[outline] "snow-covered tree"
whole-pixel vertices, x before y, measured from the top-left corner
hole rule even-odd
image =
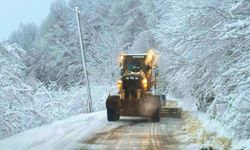
[[[22,46],[22,48],[29,50],[33,48],[34,47],[34,43],[37,37],[38,29],[38,28],[35,23],[31,23],[25,24],[21,23],[19,26],[19,28],[11,34],[8,40],[11,43],[16,43]]]
[[[57,0],[52,4],[50,13],[39,29],[33,24],[22,25],[11,35],[9,41],[19,44],[22,48],[16,45],[6,45],[2,44],[1,49],[1,82],[0,99],[4,99],[1,103],[0,113],[2,118],[12,119],[16,118],[21,123],[25,122],[19,114],[27,109],[31,117],[38,116],[32,124],[26,126],[21,124],[17,126],[7,128],[14,131],[5,132],[3,136],[38,125],[85,111],[80,105],[84,105],[83,94],[73,92],[81,89],[85,84],[79,44],[78,33],[74,11],[68,8],[79,7],[84,47],[87,57],[88,72],[92,84],[114,83],[118,74],[117,66],[118,56],[121,51],[132,53],[137,52],[145,52],[149,48],[157,49],[160,56],[159,66],[161,75],[160,89],[169,95],[185,99],[185,103],[189,108],[196,102],[198,110],[208,113],[212,119],[216,119],[231,128],[237,138],[249,138],[249,122],[243,121],[250,117],[249,104],[249,76],[250,18],[249,14],[250,6],[249,0],[229,0],[225,1],[211,0],[154,0],[127,0],[123,1],[101,0],[70,0],[66,1]],[[14,89],[15,94],[11,96],[2,91]],[[28,108],[21,109],[22,104],[27,104]],[[100,87],[91,90],[101,91]],[[10,111],[7,117],[4,111]],[[17,120],[8,120],[14,124]],[[5,126],[3,120],[0,129]],[[96,103],[99,109],[103,107]],[[23,49],[30,51],[27,54]],[[72,100],[67,103],[68,98]]]

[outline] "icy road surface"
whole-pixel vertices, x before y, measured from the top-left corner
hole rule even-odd
[[[186,133],[183,129],[184,123],[182,119],[174,118],[162,118],[160,123],[154,123],[144,118],[121,117],[121,120],[116,122],[108,122],[106,119],[106,111],[81,115],[40,127],[21,133],[9,138],[0,141],[0,146],[2,150],[14,150],[18,149],[24,150],[28,149],[35,150],[53,149],[54,150],[67,150],[104,149],[110,150],[115,149],[126,149],[130,150],[134,149],[151,150],[163,150],[167,149],[170,150],[187,149],[189,146],[192,150],[194,147],[188,142]]]
[[[146,119],[140,118],[123,117],[120,121],[113,123],[111,122],[109,123],[95,134],[91,136],[85,140],[79,141],[79,144],[83,146],[83,149],[108,149],[106,150],[115,149],[125,149],[132,150],[130,149],[150,150],[171,149],[175,150],[179,149],[183,149],[186,145],[181,139],[182,136],[186,134],[181,130],[183,123],[181,119],[173,119],[169,118],[165,119],[165,118],[159,123],[154,123]]]

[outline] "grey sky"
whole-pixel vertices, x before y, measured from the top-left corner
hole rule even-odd
[[[21,22],[24,23],[34,22],[38,24],[38,25],[45,19],[49,12],[50,6],[50,5],[54,0],[0,0],[0,41],[4,39],[7,39],[9,35],[12,31],[16,30]]]

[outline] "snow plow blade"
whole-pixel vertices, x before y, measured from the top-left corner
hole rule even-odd
[[[161,111],[161,117],[170,117],[181,118],[181,114],[182,110],[181,108],[162,108]]]
[[[177,104],[176,101],[169,100],[165,100],[163,101],[162,102],[162,106],[160,115],[162,116],[160,117],[168,117],[181,118],[182,110],[182,108],[178,107],[177,108]]]

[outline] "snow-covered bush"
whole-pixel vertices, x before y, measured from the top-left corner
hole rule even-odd
[[[54,85],[46,86],[33,78],[25,76],[25,66],[23,63],[23,58],[26,54],[26,52],[18,46],[14,44],[10,45],[6,44],[0,46],[0,79],[1,85],[0,92],[0,139],[37,126],[49,123],[55,120],[66,118],[70,116],[82,113],[86,113],[87,109],[87,101],[86,88],[82,86],[78,86],[70,87],[66,90],[62,88],[55,90]],[[91,87],[94,110],[103,110],[105,107],[105,102],[107,95],[115,90],[109,85],[104,85],[92,84]]]

